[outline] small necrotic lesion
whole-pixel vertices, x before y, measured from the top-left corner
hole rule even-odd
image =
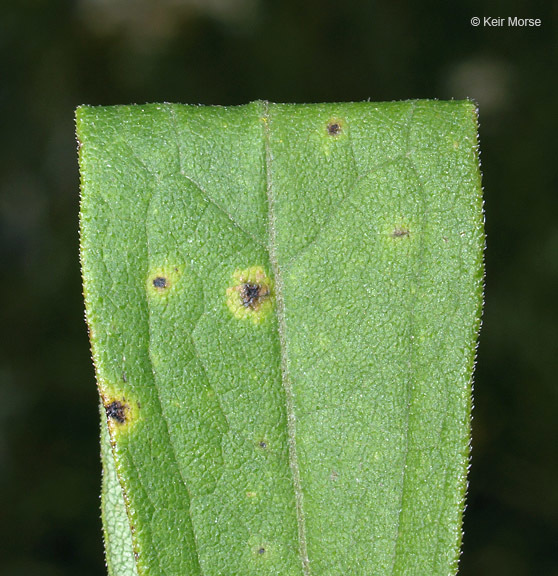
[[[129,430],[131,425],[138,419],[140,407],[140,402],[132,398],[127,394],[123,395],[113,392],[101,392],[103,405],[110,430],[122,432],[124,430]]]
[[[333,122],[328,124],[327,128],[329,135],[333,136],[338,135],[341,131],[341,127],[339,123],[337,122]]]
[[[175,290],[183,271],[184,266],[180,264],[170,263],[162,263],[164,264],[153,268],[148,272],[146,286],[147,292],[150,297],[156,300],[158,299],[164,301]]]
[[[392,239],[393,238],[397,238],[406,237],[410,235],[410,231],[407,228],[403,227],[396,227],[391,234]]]
[[[233,275],[231,285],[227,288],[226,295],[226,301],[229,309],[235,317],[240,319],[251,318],[255,323],[259,323],[267,314],[272,309],[273,293],[272,281],[261,266],[255,266],[242,270],[237,269]]]
[[[256,311],[260,306],[261,302],[269,296],[269,286],[255,283],[246,283],[240,286],[240,296],[242,301],[242,305],[246,308],[249,308]]]
[[[113,400],[112,402],[108,403],[105,407],[106,414],[108,419],[112,420],[120,424],[124,424],[127,419],[128,407],[126,403],[118,400]]]
[[[341,135],[344,131],[345,127],[345,123],[343,119],[339,118],[330,118],[326,125],[326,132],[328,136],[333,137],[337,137]]]
[[[154,288],[162,289],[166,288],[167,284],[167,280],[164,276],[158,276],[153,279],[152,283]]]

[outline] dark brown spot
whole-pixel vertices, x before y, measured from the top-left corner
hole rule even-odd
[[[328,134],[332,136],[336,136],[340,134],[342,130],[342,128],[339,122],[330,122],[327,127]]]
[[[242,304],[245,308],[249,308],[253,310],[257,310],[263,300],[269,296],[269,288],[256,283],[244,283],[240,289],[240,293]]]
[[[106,414],[108,418],[116,421],[121,424],[125,423],[127,414],[128,406],[120,401],[116,400],[105,406]]]
[[[161,276],[158,276],[154,278],[152,283],[155,288],[161,289],[166,288],[167,284],[167,279]]]
[[[392,232],[391,237],[396,238],[410,235],[410,233],[408,229],[400,227],[401,228],[397,228]]]

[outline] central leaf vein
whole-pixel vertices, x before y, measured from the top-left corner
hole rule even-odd
[[[270,137],[270,127],[271,119],[268,102],[263,102],[263,114],[266,172],[266,188],[268,207],[268,216],[269,238],[268,250],[275,281],[276,306],[281,354],[281,373],[286,402],[287,429],[288,439],[289,462],[293,478],[293,482],[298,530],[299,550],[304,576],[310,576],[310,568],[307,550],[305,519],[303,504],[303,496],[296,445],[296,422],[292,384],[289,376],[287,343],[283,294],[283,283],[281,271],[276,251],[277,242],[276,233],[276,215],[274,207],[275,200],[272,177],[272,164],[273,160]]]

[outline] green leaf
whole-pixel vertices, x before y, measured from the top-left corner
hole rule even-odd
[[[471,102],[416,101],[375,104],[278,105],[258,102],[236,108],[171,105],[78,108],[77,121],[82,181],[81,252],[87,315],[100,395],[106,412],[118,482],[124,495],[134,554],[123,536],[124,574],[133,574],[129,559],[134,558],[139,575],[444,575],[456,573],[469,451],[471,379],[482,298],[483,224],[475,108]],[[109,564],[118,532],[110,520],[119,504],[106,493],[118,493],[108,452],[104,455],[105,474],[105,514]]]

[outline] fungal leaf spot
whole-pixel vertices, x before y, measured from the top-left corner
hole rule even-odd
[[[274,546],[268,542],[261,542],[259,543],[255,543],[251,546],[251,550],[253,557],[254,561],[259,563],[263,562],[267,563],[274,560],[272,559],[277,556],[277,552]]]
[[[176,265],[167,265],[156,267],[149,271],[146,283],[146,289],[149,296],[160,299],[168,297],[172,293],[173,289],[177,284],[182,273],[183,267]]]
[[[327,129],[328,130],[328,134],[332,136],[336,136],[340,134],[341,130],[341,128],[340,124],[336,122],[333,122],[328,124]]]
[[[249,539],[247,543],[248,545],[254,562],[265,562],[266,564],[274,559],[277,559],[277,548],[272,541],[264,539],[261,534],[254,533]]]
[[[267,545],[263,543],[259,543],[252,546],[252,553],[256,558],[260,558],[265,557],[268,552],[268,547]]]
[[[260,322],[268,315],[272,308],[273,304],[273,285],[272,281],[261,266],[256,266],[242,270],[237,269],[232,276],[232,282],[226,292],[227,296],[226,301],[229,309],[236,319],[250,319],[256,324]]]
[[[137,420],[138,412],[140,408],[139,402],[134,401],[129,398],[110,393],[109,395],[102,394],[103,402],[109,428],[113,431],[127,429],[131,423]]]
[[[346,126],[345,125],[345,121],[341,119],[337,118],[330,118],[326,125],[326,133],[328,137],[332,137],[336,138],[342,135],[345,131]]]
[[[167,281],[166,277],[158,276],[153,279],[152,283],[155,288],[166,288],[167,286]]]
[[[246,283],[241,286],[240,293],[242,304],[244,307],[256,310],[259,306],[263,299],[269,295],[269,291],[268,287],[258,284],[250,283]]]
[[[120,424],[124,424],[126,422],[129,409],[128,405],[122,401],[118,400],[114,400],[107,405],[105,405],[106,417]]]
[[[396,227],[391,234],[391,237],[394,238],[408,237],[410,235],[410,231],[407,228],[403,227]]]

